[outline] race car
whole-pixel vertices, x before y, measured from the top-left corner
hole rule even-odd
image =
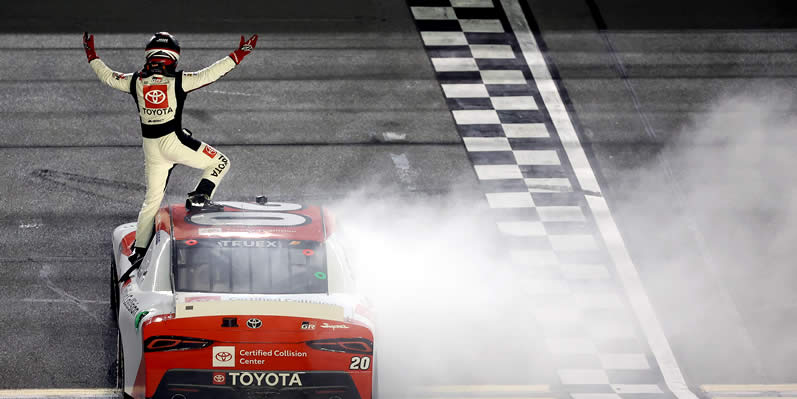
[[[128,258],[135,235],[135,223],[123,224],[113,231],[113,258],[111,268],[111,304],[119,329],[118,373],[124,397],[177,399],[246,398],[366,399],[374,397],[374,324],[368,300],[356,292],[354,275],[332,217],[325,208],[289,203],[266,202],[260,198],[257,203],[220,202],[215,209],[187,210],[184,205],[170,205],[159,210],[154,237],[140,266],[132,269]]]

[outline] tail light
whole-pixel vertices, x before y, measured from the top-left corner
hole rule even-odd
[[[203,339],[174,336],[154,336],[147,339],[144,343],[144,352],[150,352],[184,350],[199,349],[207,347],[211,345],[214,341]]]
[[[307,345],[314,349],[335,352],[340,352],[371,355],[373,352],[373,344],[370,340],[362,338],[335,338],[333,339],[326,339],[310,341],[305,342]]]

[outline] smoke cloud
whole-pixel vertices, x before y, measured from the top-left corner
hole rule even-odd
[[[533,350],[528,341],[533,334],[528,332],[532,322],[522,304],[512,303],[512,297],[522,295],[522,284],[503,252],[495,221],[490,217],[486,201],[473,194],[465,195],[455,190],[449,194],[405,199],[380,195],[378,200],[363,190],[332,206],[344,229],[346,241],[353,244],[347,253],[358,267],[356,271],[363,291],[374,302],[377,313],[377,344],[379,381],[381,393],[404,394],[422,385],[521,383],[529,383],[525,365]]]
[[[746,380],[766,376],[775,380],[786,379],[796,371],[788,359],[797,356],[797,344],[785,328],[794,329],[794,284],[797,279],[797,270],[794,266],[794,244],[797,239],[797,161],[797,121],[793,94],[777,88],[765,90],[749,90],[723,96],[703,112],[698,112],[664,149],[639,170],[634,170],[620,184],[627,196],[619,198],[613,205],[647,289],[687,378],[715,381],[719,378]]]

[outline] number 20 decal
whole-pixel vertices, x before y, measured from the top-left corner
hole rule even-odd
[[[304,225],[310,222],[309,218],[298,214],[282,212],[280,211],[289,211],[301,209],[301,205],[286,203],[270,203],[268,206],[256,204],[237,203],[229,202],[220,202],[219,204],[245,210],[238,212],[232,212],[201,214],[189,215],[189,221],[195,224],[210,226],[240,225],[251,226],[276,226],[283,227]]]
[[[360,357],[355,356],[351,358],[351,363],[348,369],[355,370],[367,370],[370,368],[371,358],[366,356]]]

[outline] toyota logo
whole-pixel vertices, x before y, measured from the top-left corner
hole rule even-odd
[[[213,376],[213,378],[214,382],[219,383],[221,383],[225,382],[225,375],[221,374],[217,374]]]
[[[166,96],[164,92],[156,89],[157,90],[152,90],[146,93],[145,98],[146,96],[146,100],[154,104],[161,104],[166,98]]]
[[[232,359],[232,354],[228,352],[218,352],[215,356],[216,360],[224,362],[226,362]]]
[[[262,325],[261,319],[253,318],[247,321],[247,325],[248,327],[253,329],[260,328]]]

